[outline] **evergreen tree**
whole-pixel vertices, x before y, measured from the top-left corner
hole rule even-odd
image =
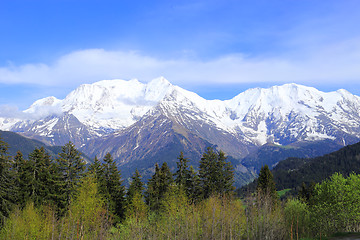
[[[50,155],[46,153],[45,149],[42,146],[41,148],[37,148],[29,155],[29,159],[26,167],[26,171],[30,171],[27,175],[28,179],[25,178],[24,180],[29,182],[23,182],[22,184],[28,192],[28,196],[36,206],[40,206],[44,203],[50,202],[53,198],[54,193],[55,189],[54,169],[53,164],[50,158]]]
[[[234,175],[232,165],[228,162],[226,162],[226,158],[224,152],[215,152],[213,148],[208,147],[206,151],[203,155],[200,161],[199,172],[200,183],[203,197],[207,198],[216,193],[221,195],[230,193],[234,190],[233,185],[234,179]]]
[[[200,179],[198,174],[193,167],[194,166],[190,166],[189,175],[189,177],[186,184],[187,186],[186,193],[190,201],[194,203],[199,202],[201,199],[201,192]]]
[[[170,188],[171,184],[173,184],[174,181],[172,175],[173,177],[173,175],[170,170],[170,169],[165,161],[161,166],[160,173],[160,192],[161,196]]]
[[[183,152],[180,152],[180,156],[178,158],[177,166],[177,170],[175,174],[174,173],[175,179],[175,181],[177,185],[185,189],[187,187],[187,183],[190,176],[190,172],[187,165],[189,161],[186,157],[185,159]]]
[[[268,165],[266,165],[261,168],[257,182],[257,192],[260,196],[261,197],[270,197],[271,201],[275,204],[277,202],[278,198],[278,197],[274,180],[273,181],[273,176],[270,170],[269,169]]]
[[[141,180],[141,176],[138,170],[136,169],[135,173],[131,176],[132,180],[129,187],[127,191],[127,195],[126,199],[127,203],[127,207],[126,216],[131,218],[135,218],[137,221],[145,217],[147,212],[147,207],[145,203],[144,202],[144,197],[143,193],[144,189],[144,184]]]
[[[203,155],[200,161],[199,172],[199,176],[202,190],[202,194],[204,198],[207,198],[216,192],[219,174],[219,170],[217,166],[217,155],[213,149],[209,147],[205,153]]]
[[[103,174],[102,178],[100,181],[100,193],[105,197],[105,201],[109,210],[117,217],[116,221],[121,219],[124,217],[125,203],[125,188],[122,184],[121,175],[110,153],[107,153],[104,158],[102,166]]]
[[[158,210],[160,209],[161,201],[163,197],[166,192],[170,187],[173,182],[173,180],[171,172],[166,162],[165,161],[160,169],[158,164],[155,165],[155,172],[151,179],[148,181],[148,185],[146,193],[146,202],[152,211],[153,210]]]
[[[0,139],[0,224],[3,224],[4,219],[9,215],[10,211],[15,199],[14,199],[16,192],[15,188],[14,187],[14,177],[11,171],[10,170],[11,165],[10,162],[10,158],[7,153],[8,147],[7,143],[6,143]]]
[[[156,210],[159,208],[160,204],[160,169],[158,164],[156,162],[155,167],[155,172],[149,181],[148,180],[147,189],[145,195],[145,199],[147,204],[150,208],[152,210]]]
[[[218,155],[218,159],[220,171],[220,187],[218,191],[221,195],[233,193],[235,189],[234,185],[233,187],[234,181],[234,171],[233,167],[230,162],[226,161],[225,153],[223,151],[219,151]]]
[[[102,167],[100,161],[97,157],[98,156],[95,156],[94,161],[93,163],[89,165],[88,170],[89,173],[93,175],[98,179],[101,178],[103,171],[102,172]]]
[[[307,203],[310,204],[312,203],[312,199],[314,194],[315,186],[316,185],[315,182],[310,183],[308,187],[304,182],[303,182],[299,189],[298,194],[298,198]]]
[[[131,203],[133,198],[136,193],[139,193],[142,197],[144,188],[144,184],[141,180],[141,176],[138,170],[136,168],[136,170],[132,177],[131,176],[132,180],[127,191],[127,201],[129,205]]]
[[[22,181],[20,176],[21,176],[25,165],[25,161],[23,157],[23,155],[19,150],[14,157],[13,165],[13,169],[15,176],[15,184],[17,195],[16,193],[16,198],[15,202],[18,204],[22,202],[25,198],[24,197],[24,190],[20,185]]]
[[[73,143],[69,142],[64,146],[62,148],[62,152],[60,152],[58,158],[56,159],[58,168],[60,172],[60,180],[62,184],[61,189],[61,195],[59,199],[60,201],[59,203],[63,209],[67,207],[70,203],[72,197],[74,196],[76,188],[80,182],[81,177],[83,177],[85,168],[85,164],[82,157],[80,152],[76,149]]]

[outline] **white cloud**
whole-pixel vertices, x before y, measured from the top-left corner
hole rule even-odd
[[[33,112],[28,112],[19,110],[17,106],[11,105],[0,105],[0,117],[6,118],[10,118],[26,120],[38,120],[44,118],[48,116],[52,116],[54,115],[59,116],[63,113],[60,107],[61,106],[41,106],[35,108]]]
[[[159,59],[136,52],[112,51],[107,51],[103,49],[90,49],[73,52],[63,56],[50,65],[42,63],[0,67],[0,83],[31,83],[52,86],[68,86],[75,87],[80,84],[93,82],[101,80],[118,78],[125,79],[137,78],[143,81],[148,81],[159,76],[164,76],[173,83],[179,85],[193,83],[201,84],[222,83],[284,82],[294,82],[306,84],[316,81],[316,83],[341,81],[354,82],[360,80],[360,39],[351,40],[309,51],[295,52],[276,57],[254,57],[237,54],[223,56],[216,59],[204,61],[185,58],[181,59]]]

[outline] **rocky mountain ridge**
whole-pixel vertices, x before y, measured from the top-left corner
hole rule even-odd
[[[62,100],[52,97],[40,99],[23,113],[30,117],[18,119],[0,118],[0,129],[22,133],[23,135],[40,140],[52,145],[62,145],[71,140],[82,151],[91,157],[97,155],[100,159],[108,152],[112,153],[119,166],[136,166],[135,162],[144,163],[149,159],[160,161],[161,155],[176,149],[177,152],[167,158],[175,160],[179,151],[188,152],[191,157],[198,160],[206,146],[213,146],[224,151],[235,159],[242,159],[255,151],[265,144],[273,144],[284,146],[301,142],[312,142],[328,140],[342,146],[354,143],[360,140],[360,98],[344,90],[326,93],[313,88],[295,84],[286,84],[265,89],[261,88],[250,89],[229,100],[207,100],[194,93],[173,85],[161,76],[146,84],[133,80],[108,80],[82,85],[73,91]],[[245,169],[239,160],[234,166],[238,169]]]

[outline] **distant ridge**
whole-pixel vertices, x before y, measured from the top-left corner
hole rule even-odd
[[[152,171],[150,166],[155,162],[167,161],[174,166],[180,149],[190,156],[194,165],[198,163],[206,147],[210,145],[222,150],[232,159],[237,173],[248,177],[240,176],[239,178],[250,180],[259,168],[259,162],[273,166],[284,157],[296,156],[300,157],[313,156],[325,153],[308,147],[300,151],[286,151],[271,159],[260,159],[254,162],[247,157],[268,146],[280,146],[279,150],[299,146],[303,143],[308,146],[327,140],[331,146],[340,147],[360,141],[360,98],[344,90],[325,93],[314,88],[292,83],[268,88],[255,88],[247,90],[228,100],[207,100],[194,93],[173,85],[162,76],[146,84],[135,80],[105,80],[90,84],[83,84],[70,93],[63,99],[48,97],[37,101],[18,118],[0,118],[0,129],[20,133],[24,136],[39,140],[49,145],[64,145],[71,140],[80,151],[92,158],[96,156],[101,159],[109,152],[122,170],[127,171],[130,166],[134,168],[141,167],[146,174]]]
[[[308,186],[313,183],[318,183],[326,179],[336,172],[347,176],[352,173],[360,174],[360,142],[355,144],[346,146],[334,152],[313,158],[289,158],[278,163],[272,170],[277,189],[279,190],[288,189],[292,189],[295,191],[304,183]],[[257,183],[255,179],[253,182],[245,186],[239,190],[240,195],[245,194],[249,191],[253,191],[256,187]]]

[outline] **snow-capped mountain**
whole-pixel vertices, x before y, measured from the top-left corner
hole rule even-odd
[[[106,80],[90,84],[81,85],[62,100],[52,97],[40,99],[24,112],[28,119],[16,119],[0,118],[0,129],[19,132],[54,145],[62,145],[71,140],[88,155],[101,157],[110,151],[121,164],[156,156],[161,149],[173,147],[175,142],[183,146],[175,149],[192,152],[199,155],[205,146],[214,145],[234,158],[241,159],[259,147],[267,143],[286,145],[304,141],[314,141],[328,139],[343,145],[349,144],[360,140],[360,98],[344,90],[326,93],[313,88],[295,84],[287,84],[264,89],[260,88],[250,89],[227,101],[207,100],[194,93],[173,85],[161,76],[146,84],[133,80]]]

